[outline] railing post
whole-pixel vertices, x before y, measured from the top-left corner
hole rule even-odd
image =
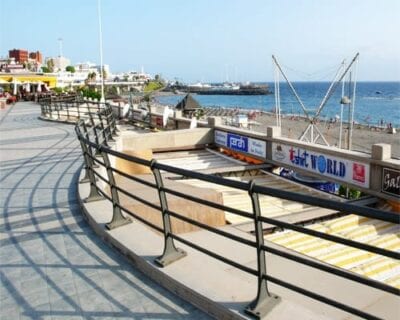
[[[61,103],[60,102],[56,104],[57,112],[57,117],[59,121],[60,119],[60,109]]]
[[[90,160],[91,160],[90,155],[91,157],[90,147],[88,148],[87,149],[88,154],[85,153],[84,148],[82,145],[83,142],[82,141],[81,142],[78,136],[79,141],[80,141],[83,155],[84,159],[85,169],[85,174],[83,178],[78,182],[81,183],[85,183],[90,182],[89,174]],[[88,140],[87,134],[87,130],[85,122],[83,121],[82,123],[80,122],[77,124],[80,135],[82,133],[80,129],[81,125],[82,126],[85,136]]]
[[[81,117],[80,116],[80,105],[78,102],[77,107],[77,115],[78,121]]]
[[[108,109],[109,117],[111,118],[110,122],[112,130],[111,133],[113,137],[118,136],[117,132],[119,132],[119,131],[116,125],[116,117],[114,115],[112,107],[108,103]]]
[[[90,164],[93,168],[97,168],[98,167],[98,163],[97,165],[92,158],[93,156],[92,148],[90,145],[88,148],[88,152],[90,163]],[[90,137],[89,133],[87,129],[87,126],[85,121],[83,121],[83,127],[85,138],[89,141],[90,141]]]
[[[52,115],[53,111],[52,108],[52,104],[50,101],[49,108],[50,118],[53,118],[53,113]]]
[[[101,112],[97,112],[100,123],[100,127],[102,132],[103,140],[102,145],[108,146],[107,139],[107,135],[105,131],[105,127],[103,122],[103,118],[101,114]]]
[[[257,249],[257,260],[258,282],[257,295],[256,299],[247,306],[245,310],[246,313],[260,319],[265,315],[275,306],[280,302],[280,297],[269,292],[267,282],[264,277],[267,273],[265,253],[262,247],[264,244],[264,238],[262,226],[262,220],[260,222],[261,212],[258,194],[254,192],[254,187],[255,183],[253,180],[249,182],[249,190],[248,190],[252,203],[254,218],[255,233]]]
[[[90,189],[89,196],[83,201],[86,202],[91,202],[101,200],[105,199],[99,194],[99,193],[97,189],[96,182],[96,178],[94,173],[93,162],[89,154],[88,147],[85,142],[81,140],[80,133],[80,131],[78,137],[78,138],[81,144],[81,149],[82,147],[83,154],[87,168],[87,172],[90,184]]]
[[[73,103],[72,103],[68,105],[66,105],[67,117],[67,121],[71,120],[70,119],[69,109],[72,104],[73,106]]]
[[[163,254],[159,257],[155,259],[155,263],[162,267],[164,267],[186,256],[187,254],[184,250],[175,247],[172,236],[171,237],[172,231],[170,217],[168,213],[168,207],[167,198],[164,190],[163,189],[163,183],[161,174],[159,169],[155,167],[157,161],[153,159],[151,162],[151,169],[155,178],[156,183],[159,196],[163,223],[164,239],[164,249]]]
[[[121,211],[120,204],[119,196],[112,168],[110,162],[108,154],[104,149],[104,147],[101,147],[101,152],[106,169],[110,187],[113,209],[113,213],[112,220],[106,224],[106,228],[110,230],[131,223],[131,219],[124,217]]]
[[[106,119],[107,132],[108,140],[112,142],[115,142],[115,139],[113,139],[112,129],[111,125],[109,109],[106,109],[108,108],[106,104],[106,108],[104,110],[104,114]]]
[[[99,139],[98,134],[96,129],[97,125],[96,126],[92,113],[90,116],[90,119],[93,130],[95,137],[95,141],[96,145],[99,145]],[[99,150],[96,148],[95,156],[99,156],[100,154]]]

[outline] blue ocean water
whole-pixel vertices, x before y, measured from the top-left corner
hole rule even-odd
[[[357,82],[355,104],[354,119],[357,123],[373,125],[380,125],[382,121],[385,126],[390,124],[395,127],[400,127],[400,82]],[[235,108],[254,109],[268,111],[273,111],[275,107],[275,99],[274,94],[263,96],[243,96],[221,95],[194,95],[196,100],[204,107],[211,107],[215,106]],[[293,85],[306,108],[312,114],[319,106],[330,84],[327,82],[294,82]],[[304,115],[300,105],[286,83],[280,83],[281,112],[284,114],[291,114]],[[321,119],[327,119],[334,118],[340,116],[340,112],[341,86],[339,86],[330,98],[321,113]],[[157,101],[163,104],[176,105],[182,99],[182,95],[158,96]],[[347,120],[349,111],[346,105],[344,108],[343,120]],[[349,91],[353,92],[351,87],[345,86],[345,95],[349,95]],[[272,91],[274,90],[274,83],[267,83]]]

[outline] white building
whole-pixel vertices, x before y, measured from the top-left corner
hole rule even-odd
[[[79,62],[74,65],[76,71],[87,72],[87,73],[92,72],[97,72],[96,64],[91,62]]]
[[[88,72],[84,72],[78,71],[73,73],[71,72],[64,71],[60,71],[53,74],[56,75],[57,79],[57,87],[62,87],[60,88],[68,87],[81,86],[85,84],[85,80],[86,80],[88,76]]]
[[[58,57],[51,58],[53,57],[47,58],[46,59],[46,64],[48,64],[48,61],[51,60],[53,61],[54,68],[54,72],[61,71],[65,71],[65,68],[70,65],[71,61],[67,58],[62,56],[58,56]]]

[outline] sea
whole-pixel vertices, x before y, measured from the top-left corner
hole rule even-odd
[[[346,85],[344,88],[344,95],[354,98],[354,122],[361,124],[375,126],[392,126],[396,128],[400,128],[400,82],[356,82],[355,100],[353,94],[353,85]],[[246,96],[236,95],[193,95],[202,107],[213,107],[236,108],[269,112],[274,112],[275,106],[275,94],[264,95]],[[330,82],[293,82],[292,84],[306,109],[311,116],[316,113],[330,85]],[[286,83],[280,83],[280,102],[282,114],[303,116],[304,113],[300,104]],[[343,88],[340,84],[330,97],[320,113],[320,121],[336,120],[340,120],[341,108],[340,102]],[[155,97],[159,103],[169,105],[175,105],[185,96],[181,95],[168,95]],[[348,121],[350,115],[349,105],[343,105],[343,121]],[[274,89],[274,83],[267,83],[272,92]]]

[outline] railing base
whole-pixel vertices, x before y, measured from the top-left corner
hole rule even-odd
[[[85,199],[84,200],[85,203],[93,202],[102,200],[106,200],[105,199],[103,196],[99,195],[93,195],[95,196],[90,196]]]
[[[164,267],[180,259],[181,259],[188,255],[187,254],[184,250],[177,248],[175,250],[161,256],[155,259],[154,261],[158,266],[163,267]]]
[[[113,221],[110,222],[105,225],[108,230],[112,230],[119,227],[132,223],[132,221],[128,218],[122,218],[124,219],[120,219]]]
[[[89,177],[85,177],[83,178],[78,182],[81,184],[85,183],[90,182],[90,181]]]
[[[270,295],[262,300],[261,302],[257,300],[255,300],[248,305],[245,309],[245,313],[254,317],[257,319],[261,319],[262,318],[271,311],[274,307],[280,303],[281,299],[279,296],[272,293],[270,293]]]

